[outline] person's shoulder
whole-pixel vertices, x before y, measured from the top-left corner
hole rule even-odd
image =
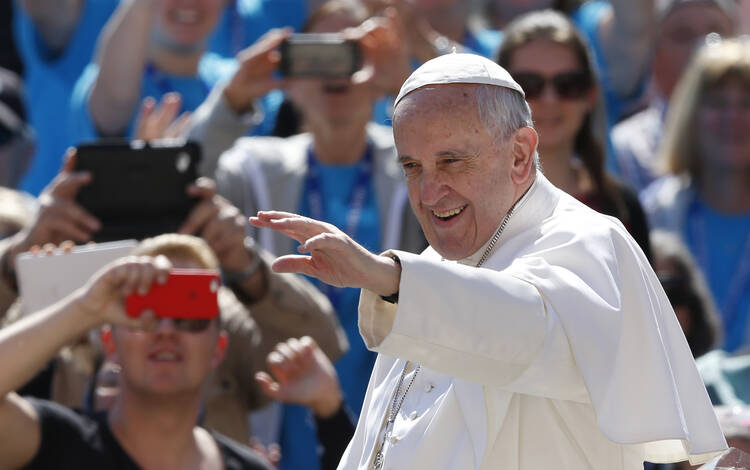
[[[678,210],[681,205],[680,201],[691,191],[691,187],[690,178],[686,176],[667,175],[654,181],[641,192],[640,196],[640,200],[647,213],[654,213],[664,211]]]
[[[628,117],[614,125],[611,132],[613,143],[625,144],[632,143],[632,139],[639,136],[645,131],[651,130],[655,126],[661,126],[660,112],[657,108],[650,106]]]
[[[244,137],[237,140],[233,146],[222,155],[219,161],[219,166],[232,169],[242,167],[248,159],[252,159],[263,167],[275,167],[292,169],[299,167],[306,157],[306,150],[312,141],[309,134],[305,133],[284,138],[272,136],[262,136]]]
[[[210,433],[216,442],[223,457],[226,470],[272,470],[271,465],[250,448],[216,432],[212,431]]]

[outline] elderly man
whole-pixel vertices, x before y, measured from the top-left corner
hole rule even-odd
[[[262,212],[250,220],[254,225],[274,228],[298,240],[305,255],[282,256],[274,263],[274,270],[302,272],[332,284],[361,287],[359,326],[366,345],[379,353],[356,432],[338,468],[481,469],[530,469],[553,468],[642,469],[644,460],[703,462],[727,447],[676,319],[646,258],[619,222],[588,209],[550,184],[535,165],[537,138],[522,91],[503,68],[476,55],[451,54],[427,62],[407,79],[395,103],[394,134],[412,205],[431,246],[421,256],[393,250],[379,257],[366,251],[332,225],[282,212]]]

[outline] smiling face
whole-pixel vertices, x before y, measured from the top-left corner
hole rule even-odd
[[[214,29],[226,3],[226,0],[159,0],[155,26],[157,42],[173,50],[191,52],[204,46],[207,39]]]
[[[524,74],[535,74],[544,77],[547,81],[540,95],[535,97],[527,96],[527,100],[531,108],[535,127],[539,134],[540,154],[544,157],[546,149],[568,148],[572,149],[576,136],[581,128],[585,117],[593,109],[598,92],[594,86],[579,97],[561,97],[549,81],[552,77],[577,73],[582,70],[582,66],[571,48],[545,39],[538,39],[518,47],[511,53],[508,68],[512,76]]]
[[[536,144],[535,135],[529,128],[523,128],[501,144],[496,143],[480,121],[476,101],[476,85],[451,84],[422,88],[412,92],[400,101],[394,113],[394,135],[400,162],[404,170],[411,205],[431,246],[446,259],[461,259],[473,255],[491,238],[503,218],[522,192],[531,172],[531,155]],[[526,153],[528,160],[520,161],[519,152]],[[526,143],[519,146],[518,138],[527,139]],[[533,134],[533,143],[527,137]]]
[[[218,322],[213,320],[209,327],[200,332],[188,332],[177,329],[172,319],[161,317],[155,330],[151,331],[132,330],[117,326],[113,331],[116,357],[122,369],[120,375],[120,387],[141,393],[152,394],[198,393],[213,369],[217,368],[223,357],[223,348],[220,336]],[[194,269],[203,267],[195,261],[171,260],[174,268]]]

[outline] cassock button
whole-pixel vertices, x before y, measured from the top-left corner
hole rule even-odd
[[[398,441],[400,439],[394,435],[392,435],[389,440],[391,445],[395,445]]]
[[[412,411],[409,416],[410,419],[412,420],[416,420],[418,416],[417,412],[416,411]]]
[[[432,391],[434,387],[435,386],[430,383],[425,383],[424,388],[425,393],[428,393]]]

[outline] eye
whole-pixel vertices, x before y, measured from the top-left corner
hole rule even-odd
[[[407,176],[415,174],[419,170],[420,166],[417,162],[409,161],[407,161],[402,163],[402,168],[404,172]]]

